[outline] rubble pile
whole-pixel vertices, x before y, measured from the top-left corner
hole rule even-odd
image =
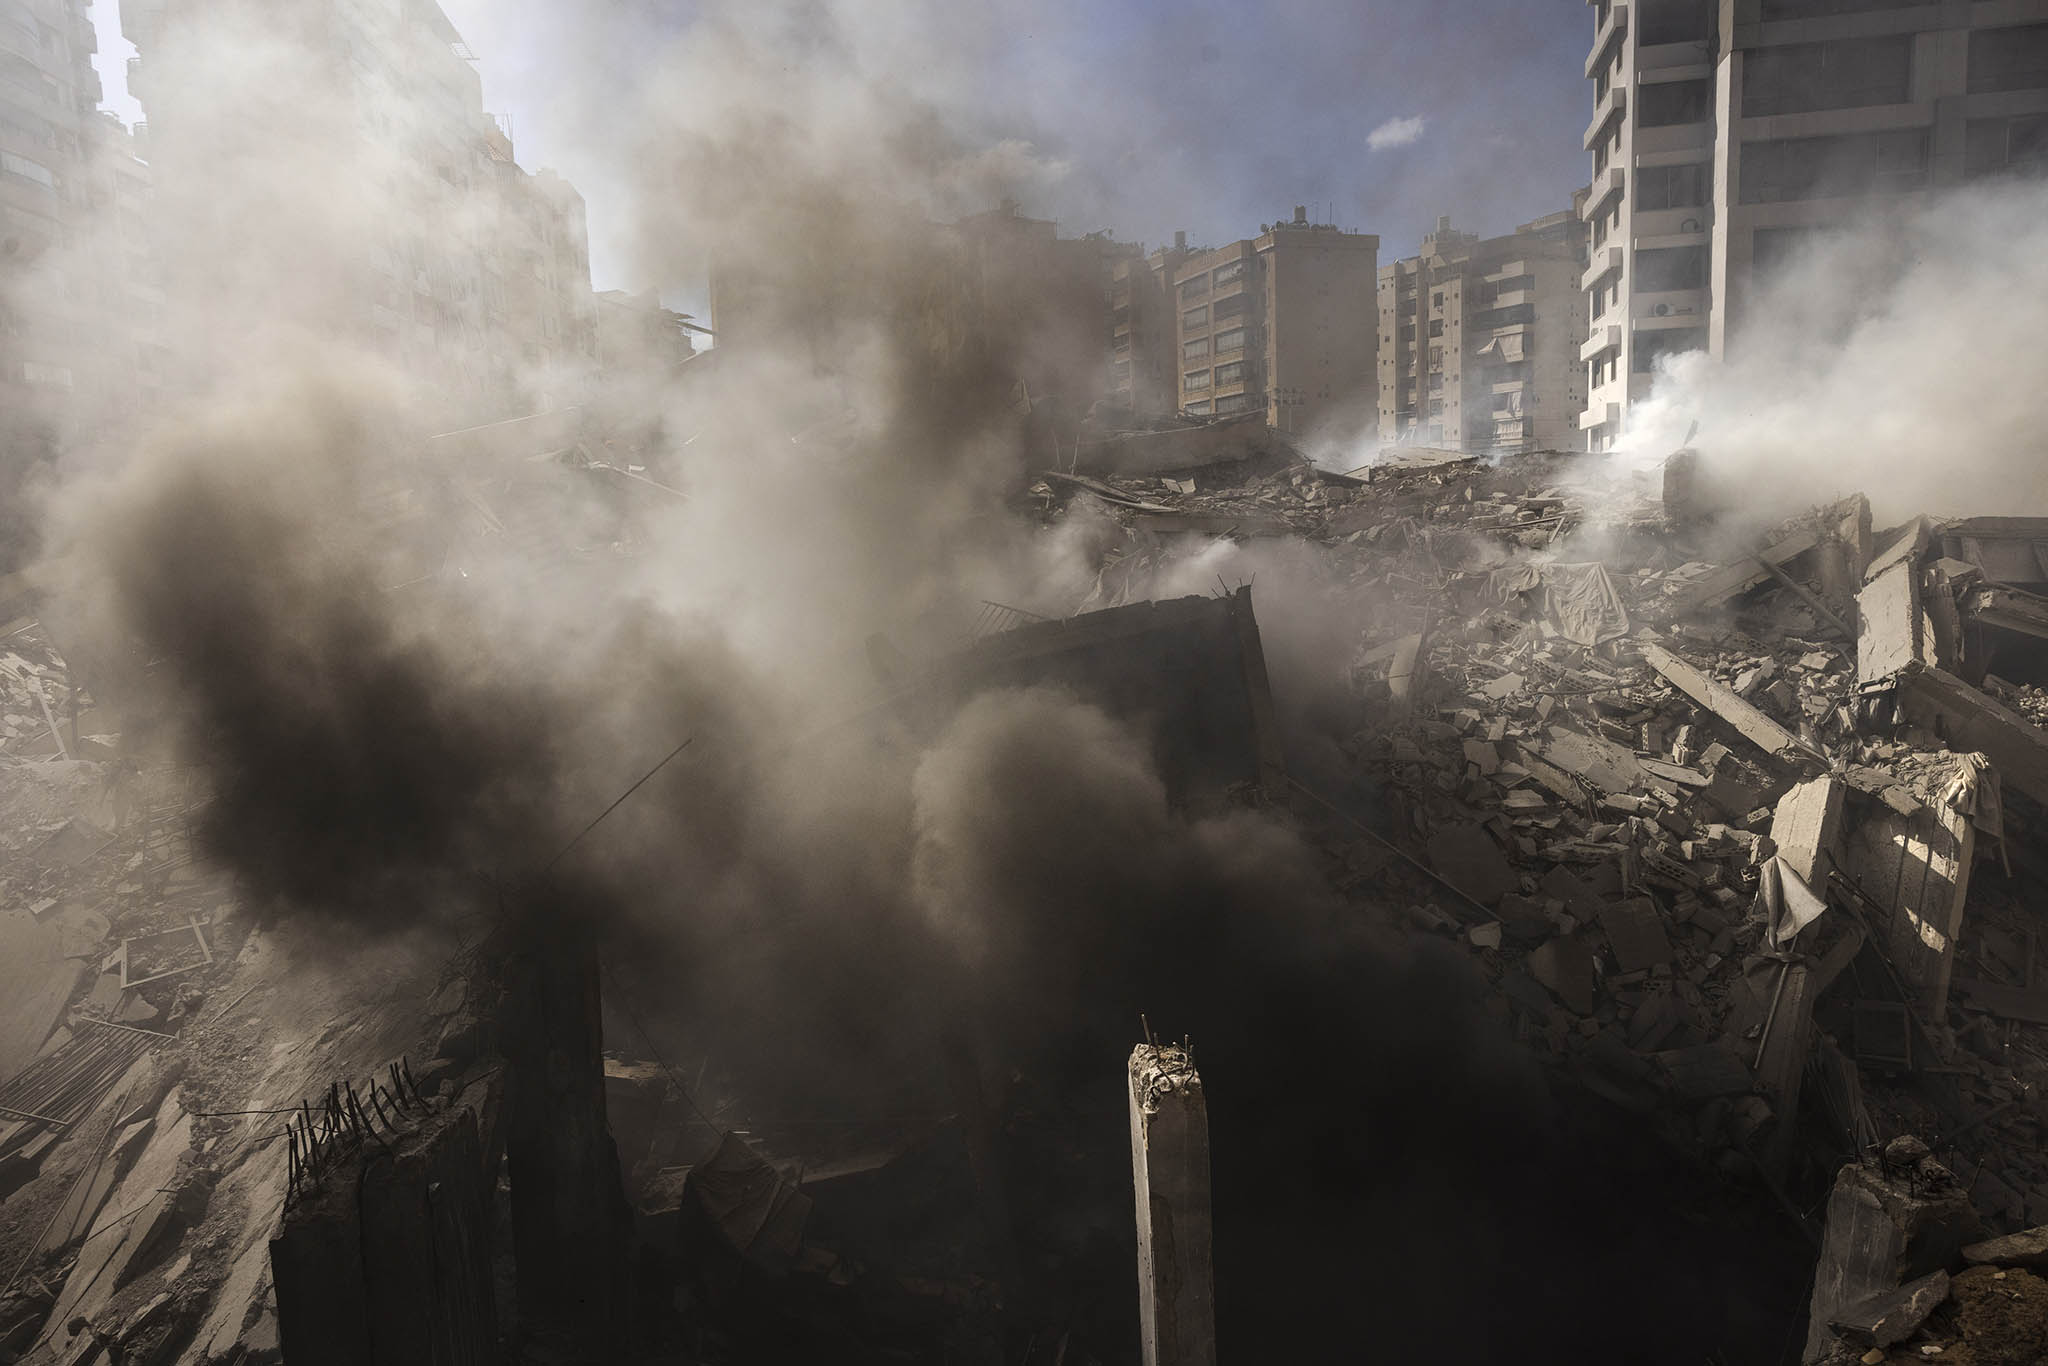
[[[1048,521],[1091,514],[1117,523],[1088,609],[1144,598],[1226,538],[1246,544],[1291,535],[1300,567],[1278,591],[1318,594],[1327,622],[1357,635],[1348,673],[1362,724],[1338,744],[1347,768],[1299,812],[1324,830],[1337,877],[1362,903],[1398,899],[1408,931],[1454,938],[1482,965],[1516,1031],[1582,1087],[1645,1116],[1677,1150],[1768,1188],[1801,1222],[1840,1163],[1902,1133],[1926,1136],[1994,1228],[2048,1222],[2048,1168],[2034,1160],[2048,1113],[2047,991],[2037,959],[2043,868],[2028,850],[2040,828],[2048,672],[2032,537],[2048,545],[2048,523],[1928,521],[1874,533],[1868,502],[1855,496],[1770,527],[1740,527],[1664,490],[1600,488],[1574,457],[1546,454],[1487,461],[1430,454],[1345,476],[1275,459],[1252,471],[1224,464],[1142,477],[1049,475],[1033,488]],[[1904,592],[1912,614],[1888,614],[1883,595]]]

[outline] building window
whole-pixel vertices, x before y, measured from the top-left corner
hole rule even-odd
[[[1973,30],[1969,36],[1967,89],[1971,93],[2048,88],[2048,23],[2031,26]]]
[[[1220,397],[1215,400],[1214,411],[1219,415],[1243,411],[1249,406],[1250,396],[1240,393]]]
[[[1431,368],[1441,367],[1443,360],[1443,348],[1439,346],[1431,346],[1428,353],[1428,363]]]
[[[1634,286],[1639,293],[1656,293],[1705,288],[1707,281],[1707,251],[1705,247],[1683,247],[1666,249],[1638,250],[1634,256],[1635,269]]]
[[[1922,128],[1883,133],[1744,143],[1740,169],[1740,203],[1751,204],[1817,198],[1854,196],[1879,192],[1904,192],[1924,187],[1928,173],[1928,130]]]
[[[1214,316],[1219,321],[1242,314],[1248,305],[1246,295],[1239,294],[1218,300],[1214,306]]]
[[[1210,355],[1210,338],[1204,337],[1186,342],[1183,347],[1183,362],[1190,363],[1206,360]]]
[[[1215,352],[1218,356],[1244,349],[1247,337],[1247,330],[1241,326],[1216,334],[1214,341]]]
[[[1757,229],[1752,236],[1751,271],[1754,279],[1765,279],[1781,271],[1822,230],[1814,227],[1795,226]]]
[[[1212,408],[1211,402],[1207,399],[1189,402],[1183,406],[1183,410],[1188,414],[1196,416],[1210,415]]]
[[[1638,212],[1650,212],[1706,205],[1710,167],[1703,163],[1690,163],[1685,165],[1639,168],[1636,174],[1635,207]]]
[[[1638,125],[1645,127],[1669,126],[1705,121],[1710,115],[1710,82],[1704,79],[1642,84],[1638,89]]]
[[[1239,259],[1216,269],[1213,274],[1214,284],[1218,289],[1242,279],[1245,269],[1245,261]]]
[[[1652,373],[1657,360],[1664,356],[1705,349],[1706,334],[1704,329],[1681,328],[1675,329],[1641,330],[1634,333],[1632,351],[1632,370],[1636,373]]]
[[[2008,172],[2037,175],[2048,173],[2048,115],[2032,115],[2008,119],[1970,120],[1966,126],[1965,151],[1965,173],[1972,177]]]
[[[1206,273],[1183,282],[1180,286],[1180,296],[1183,301],[1189,301],[1206,297],[1210,291],[1210,278]]]
[[[1743,78],[1743,115],[1765,116],[1907,102],[1911,98],[1912,34],[1760,48],[1746,53]]]
[[[1240,361],[1221,365],[1216,368],[1214,382],[1219,387],[1240,384],[1244,381],[1245,363]]]
[[[1442,400],[1431,400],[1429,407],[1429,415],[1433,417],[1440,417],[1444,411],[1444,404]]]
[[[1209,318],[1209,310],[1206,305],[1185,311],[1182,318],[1182,328],[1190,329],[1207,325]]]
[[[1444,320],[1437,318],[1430,321],[1429,328],[1429,336],[1433,338],[1442,337],[1444,329]]]
[[[1398,333],[1401,343],[1405,345],[1413,344],[1417,337],[1416,325],[1412,323],[1401,324]]]
[[[1605,309],[1606,286],[1601,285],[1590,292],[1589,315],[1591,319],[1597,319],[1604,315]]]
[[[1639,42],[1646,46],[1683,42],[1707,42],[1712,34],[1715,6],[1712,0],[1640,0],[1639,21]]]
[[[1195,391],[1208,389],[1211,384],[1211,374],[1209,370],[1204,369],[1184,373],[1182,386],[1184,391]]]

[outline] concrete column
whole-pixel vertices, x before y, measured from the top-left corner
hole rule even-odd
[[[1205,1096],[1190,1055],[1180,1047],[1140,1045],[1128,1063],[1132,1149],[1135,1184],[1142,1349],[1144,1366],[1214,1366],[1216,1355],[1213,1301],[1210,1169]]]

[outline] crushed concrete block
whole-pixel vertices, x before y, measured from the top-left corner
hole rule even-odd
[[[1672,958],[1672,947],[1654,903],[1646,896],[1603,905],[1599,915],[1600,923],[1608,938],[1621,973],[1633,973],[1668,964]]]
[[[1962,1247],[1962,1259],[1969,1264],[2038,1268],[2048,1267],[2048,1225]]]
[[[1777,845],[1778,855],[1811,889],[1824,892],[1827,870],[1841,863],[1844,801],[1847,785],[1832,777],[1821,777],[1795,786],[1781,798],[1773,814],[1769,837]]]
[[[1526,966],[1531,975],[1574,1013],[1581,1016],[1592,1015],[1595,1003],[1595,973],[1592,952],[1581,942],[1573,938],[1562,937],[1549,940],[1530,954]]]
[[[1888,1347],[1912,1335],[1948,1296],[1951,1287],[1946,1271],[1937,1270],[1896,1290],[1869,1297],[1837,1311],[1830,1323],[1857,1345],[1868,1343],[1876,1347]]]

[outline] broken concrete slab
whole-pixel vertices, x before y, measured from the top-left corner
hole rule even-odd
[[[1922,667],[1906,671],[1898,680],[1899,707],[1908,720],[1942,737],[1956,751],[1976,751],[1987,755],[2003,782],[2048,805],[2048,732],[1946,670]]]
[[[1654,902],[1649,897],[1637,897],[1623,901],[1604,904],[1599,914],[1599,921],[1614,952],[1619,970],[1624,973],[1643,971],[1668,964],[1672,957],[1672,947]]]
[[[1944,557],[1962,560],[1977,567],[1989,581],[2008,584],[2037,585],[2048,583],[2048,519],[1993,516],[1953,520],[1938,527],[1933,535]]]
[[[1883,1161],[1875,1157],[1842,1167],[1829,1198],[1823,1244],[1809,1307],[1809,1331],[1802,1361],[1818,1363],[1836,1349],[1839,1340],[1830,1326],[1841,1310],[1889,1292],[1903,1284],[1953,1264],[1963,1247],[1980,1240],[1982,1225],[1966,1194],[1951,1181],[1928,1180],[1917,1167],[1890,1172]]]
[[[1821,777],[1795,786],[1781,798],[1773,814],[1769,837],[1777,847],[1777,857],[1810,888],[1824,895],[1826,873],[1840,861],[1846,785],[1833,777]]]
[[[1790,757],[1811,752],[1803,742],[1726,686],[1655,643],[1645,643],[1641,649],[1647,663],[1682,692],[1716,715],[1749,741],[1773,756]]]
[[[1874,809],[1852,827],[1846,843],[1845,869],[1863,893],[1886,910],[1875,928],[1900,977],[1916,995],[1915,1009],[1927,1022],[1945,1022],[1955,947],[1967,902],[1977,834],[1970,816],[1938,803],[1923,807],[1910,818],[1883,807]]]
[[[2041,1226],[1962,1247],[1961,1258],[1970,1265],[1991,1265],[2011,1267],[2048,1268],[2048,1226]]]
[[[1562,726],[1552,726],[1548,737],[1537,746],[1542,759],[1556,768],[1577,776],[1603,793],[1624,793],[1642,781],[1644,772],[1634,753],[1610,741]]]
[[[1858,681],[1865,690],[1886,687],[1900,672],[1926,661],[1926,644],[1918,583],[1918,566],[1914,563],[1899,563],[1867,584],[1858,595]]]
[[[1700,578],[1673,597],[1668,604],[1668,614],[1678,618],[1693,616],[1773,579],[1769,566],[1783,567],[1811,553],[1830,540],[1840,538],[1859,546],[1861,555],[1868,556],[1870,514],[1868,500],[1857,494],[1822,513],[1818,524],[1799,528],[1756,554],[1742,556]]]
[[[1286,780],[1267,672],[1249,586],[1220,597],[1191,597],[1112,608],[1060,620],[1030,623],[987,637],[939,666],[928,686],[939,699],[962,699],[984,689],[1056,683],[1145,728],[1170,791],[1177,797],[1248,783],[1278,794]]]
[[[1950,1287],[1949,1278],[1945,1270],[1937,1270],[1896,1290],[1875,1295],[1838,1309],[1830,1322],[1832,1326],[1855,1344],[1885,1348],[1909,1338],[1948,1296]]]
[[[1529,973],[1571,1011],[1580,1016],[1591,1016],[1595,1007],[1595,965],[1591,950],[1575,937],[1552,938],[1532,952],[1525,963]]]
[[[1426,846],[1431,866],[1456,888],[1482,905],[1491,908],[1506,894],[1520,890],[1519,879],[1502,851],[1480,824],[1461,824],[1444,828],[1431,837]]]

